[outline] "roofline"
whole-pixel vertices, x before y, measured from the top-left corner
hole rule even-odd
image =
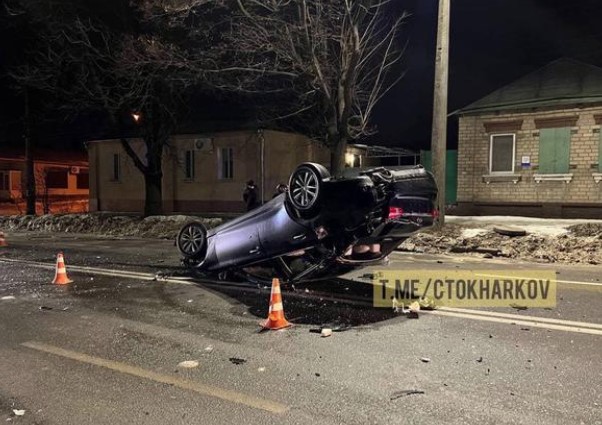
[[[470,108],[470,106],[491,95],[496,92],[500,91],[512,85],[518,81],[524,79],[549,67],[560,61],[569,61],[574,63],[591,67],[602,71],[602,68],[595,65],[568,57],[560,57],[550,62],[543,66],[525,74],[500,87],[490,92],[464,107],[457,110],[448,115],[449,116],[455,115],[467,112],[479,111],[483,108],[496,108],[501,105],[496,105],[478,108]],[[540,102],[541,100],[530,100],[529,102]]]
[[[571,97],[549,98],[533,100],[529,100],[522,102],[516,102],[487,106],[483,106],[478,108],[466,109],[459,109],[449,114],[449,116],[457,115],[470,114],[481,112],[490,112],[530,108],[542,106],[566,105],[573,104],[589,104],[602,103],[602,95],[596,95],[598,96],[584,97]]]

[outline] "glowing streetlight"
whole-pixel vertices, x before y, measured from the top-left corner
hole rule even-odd
[[[133,119],[136,123],[140,123],[139,122],[141,118],[141,114],[139,113],[132,113],[131,115]]]

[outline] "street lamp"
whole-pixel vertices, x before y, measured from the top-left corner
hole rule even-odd
[[[135,123],[138,124],[142,116],[140,113],[136,112],[135,112],[131,114],[131,115]]]

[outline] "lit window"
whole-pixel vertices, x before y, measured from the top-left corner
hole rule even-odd
[[[233,179],[233,148],[222,148],[218,150],[218,179]]]
[[[195,154],[193,150],[187,150],[185,153],[185,178],[190,180],[194,179],[195,175]]]
[[[505,134],[503,135],[492,135],[490,141],[490,173],[514,173],[515,155],[515,134]]]

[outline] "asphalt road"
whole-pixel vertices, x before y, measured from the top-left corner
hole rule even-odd
[[[563,267],[464,257],[393,254],[390,268],[499,270],[553,269],[559,280],[557,308],[518,310],[509,308],[423,312],[416,321],[391,310],[371,308],[371,282],[361,277],[368,269],[349,277],[356,281],[332,281],[284,288],[284,312],[295,326],[283,331],[258,333],[258,323],[267,316],[269,288],[253,286],[204,285],[186,278],[172,241],[102,239],[80,235],[50,235],[8,234],[9,246],[0,249],[0,421],[23,424],[213,424],[255,423],[268,424],[602,424],[602,268],[595,266]],[[55,254],[63,250],[72,285],[52,285]],[[320,338],[319,329],[325,324],[341,329],[328,338]],[[189,369],[178,365],[191,359],[199,364]],[[17,417],[13,410],[26,411]]]

